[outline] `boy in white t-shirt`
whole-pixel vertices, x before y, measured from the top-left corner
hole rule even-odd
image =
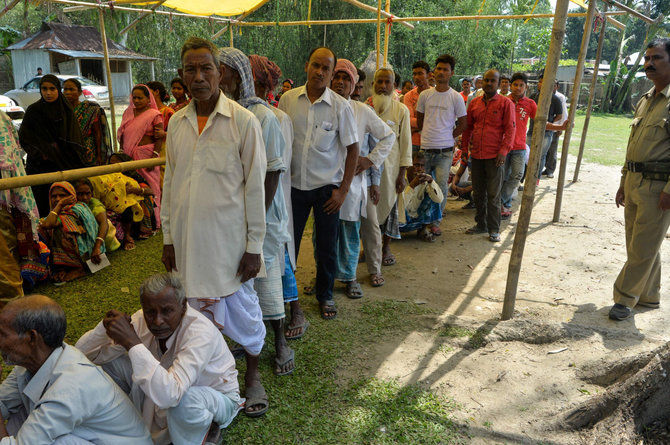
[[[425,91],[420,94],[417,105],[417,125],[421,135],[421,150],[425,152],[425,172],[434,176],[441,190],[444,197],[440,207],[440,216],[444,209],[448,188],[448,180],[453,157],[453,148],[455,144],[455,139],[464,131],[466,124],[466,109],[463,99],[459,93],[448,86],[454,71],[455,59],[446,53],[437,58],[433,73],[436,82],[436,86]],[[440,220],[433,221],[431,230],[434,235],[442,235],[439,226]]]

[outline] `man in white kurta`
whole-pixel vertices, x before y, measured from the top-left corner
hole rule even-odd
[[[228,426],[242,405],[234,359],[223,338],[210,320],[187,304],[184,289],[178,279],[173,274],[158,274],[147,279],[140,289],[142,308],[131,316],[113,310],[92,330],[84,334],[76,345],[90,360],[99,365],[128,393],[150,430],[155,445],[202,443],[213,421],[220,429]],[[160,311],[165,318],[174,317],[175,329],[170,333],[155,330],[163,327],[153,314]]]
[[[396,137],[392,150],[384,162],[380,186],[381,197],[377,206],[377,214],[378,220],[382,226],[383,237],[382,256],[382,265],[389,266],[395,264],[395,257],[390,250],[390,239],[400,239],[397,204],[398,196],[404,191],[406,183],[405,175],[407,167],[412,167],[411,148],[411,131],[409,110],[402,103],[392,100],[394,73],[388,68],[380,68],[375,74],[373,86],[375,94],[369,98],[368,102],[375,110],[378,116],[391,127]]]
[[[356,270],[359,256],[360,230],[363,218],[373,221],[379,236],[378,251],[370,252],[370,259],[381,256],[381,235],[376,216],[376,199],[368,198],[368,176],[375,170],[379,169],[390,152],[395,140],[395,133],[376,114],[373,109],[363,103],[349,100],[358,80],[357,71],[353,63],[346,59],[338,59],[331,84],[331,89],[348,100],[351,105],[357,127],[358,140],[361,140],[357,170],[351,184],[349,192],[340,211],[340,224],[338,242],[338,258],[336,279],[346,283],[346,295],[351,298],[359,298],[364,295],[356,278]],[[368,270],[371,276],[381,273],[379,260],[376,269],[371,270],[368,262]],[[378,141],[371,152],[368,141],[370,137]],[[373,203],[368,207],[368,199]]]
[[[263,240],[265,232],[264,182],[266,167],[266,159],[260,125],[253,114],[225,96],[219,89],[222,70],[219,65],[217,48],[210,41],[191,37],[182,48],[182,68],[179,72],[192,94],[192,102],[173,116],[168,130],[162,216],[164,243],[163,261],[168,271],[176,270],[184,284],[189,304],[209,316],[222,332],[245,348],[247,361],[245,378],[246,414],[259,416],[268,409],[267,397],[258,372],[258,358],[264,342],[265,332],[260,308],[252,280],[261,269]],[[231,310],[239,314],[233,318]]]

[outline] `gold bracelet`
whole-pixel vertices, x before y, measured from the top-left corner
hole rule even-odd
[[[58,213],[52,210],[51,212],[50,210],[50,214],[55,214],[53,215],[58,216]]]
[[[96,237],[96,240],[99,240],[103,242],[104,244],[104,239],[100,237]]]

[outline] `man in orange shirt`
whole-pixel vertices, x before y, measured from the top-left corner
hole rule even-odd
[[[421,138],[417,123],[416,108],[418,102],[418,98],[421,92],[430,88],[429,79],[430,67],[425,61],[421,60],[413,63],[412,73],[414,84],[417,86],[404,95],[403,102],[408,108],[410,112],[410,121],[412,136],[412,151],[413,153],[420,150],[421,142]]]

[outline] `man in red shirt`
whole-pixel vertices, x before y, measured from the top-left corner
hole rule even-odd
[[[501,74],[497,70],[493,69],[486,72],[483,79],[483,95],[473,99],[467,110],[467,127],[462,137],[462,151],[470,153],[472,165],[471,169],[473,192],[476,209],[476,225],[466,231],[466,234],[488,233],[490,242],[500,242],[501,198],[501,188],[506,157],[513,145],[515,134],[515,107],[512,101],[497,93]]]
[[[511,79],[511,90],[509,98],[514,102],[516,113],[516,125],[515,136],[513,146],[506,158],[501,192],[502,208],[501,216],[504,219],[511,217],[511,205],[513,192],[518,186],[523,174],[525,161],[526,141],[527,124],[529,119],[534,119],[537,109],[537,104],[531,99],[525,96],[527,85],[527,76],[522,73],[515,73]]]
[[[403,102],[406,105],[410,112],[410,122],[412,134],[412,153],[416,152],[420,150],[421,142],[421,136],[417,124],[416,108],[420,93],[430,88],[429,81],[430,68],[426,61],[421,60],[414,63],[412,70],[412,75],[415,87],[404,95]]]

